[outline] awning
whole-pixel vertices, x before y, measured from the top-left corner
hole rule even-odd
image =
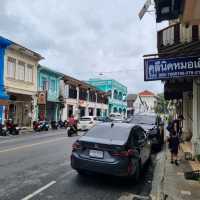
[[[9,100],[1,99],[0,100],[0,105],[4,105],[5,106],[9,105]]]

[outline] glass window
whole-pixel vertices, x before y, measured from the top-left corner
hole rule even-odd
[[[51,80],[50,83],[50,90],[53,92],[57,91],[56,90],[56,81],[55,80]]]
[[[41,80],[41,89],[44,90],[48,90],[48,79],[47,81],[46,77],[42,77]]]
[[[7,76],[10,78],[15,78],[15,74],[16,64],[16,59],[9,57],[8,56],[7,67]]]
[[[23,80],[24,82],[25,78],[25,63],[21,61],[20,62],[19,60],[18,65],[16,72],[17,72],[16,77],[18,80]]]
[[[26,77],[28,82],[33,82],[33,65],[29,65],[28,63],[27,70],[27,77]]]

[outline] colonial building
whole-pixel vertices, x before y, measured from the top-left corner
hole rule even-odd
[[[108,100],[107,93],[104,92],[97,89],[93,86],[89,84],[66,75],[64,75],[64,77],[60,84],[61,88],[61,96],[63,96],[64,97],[65,107],[62,114],[62,119],[65,120],[72,115],[73,115],[78,118],[84,116],[107,116],[108,114]]]
[[[127,116],[127,87],[115,80],[109,79],[110,80],[94,79],[90,79],[90,80],[86,82],[105,92],[108,92],[109,94],[109,114],[112,113],[117,113],[117,112],[122,114],[125,116]]]
[[[155,1],[156,13],[156,19],[158,23],[164,20],[169,20],[169,26],[157,32],[157,40],[158,54],[147,55],[144,63],[145,81],[162,80],[164,84],[164,94],[166,99],[171,101],[171,105],[176,105],[176,115],[182,114],[184,116],[183,125],[183,138],[186,140],[191,141],[193,155],[200,154],[200,121],[199,123],[200,115],[200,42],[200,5],[199,0],[189,1],[191,0],[179,1],[174,4],[170,1]],[[162,10],[168,11],[163,13]]]
[[[9,41],[10,45],[5,49],[4,64],[4,68],[5,72],[4,75],[5,83],[4,81],[6,91],[9,98],[9,104],[5,110],[5,118],[9,118],[13,119],[15,123],[22,127],[30,127],[33,119],[35,118],[35,107],[36,103],[37,85],[37,70],[38,62],[42,59],[41,55],[33,51],[11,41]]]
[[[37,115],[38,119],[42,120],[53,121],[58,121],[61,117],[62,103],[59,98],[60,80],[63,76],[64,75],[60,73],[48,68],[44,66],[39,65],[38,68],[38,94],[37,111]],[[44,101],[43,102],[43,97],[45,97]]]
[[[156,111],[154,110],[157,104],[157,97],[153,92],[146,90],[141,92],[137,95],[136,101],[135,99],[134,105],[135,113],[144,112],[152,112]]]

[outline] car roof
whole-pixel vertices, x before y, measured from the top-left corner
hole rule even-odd
[[[79,140],[81,141],[94,142],[106,144],[123,145],[126,143],[129,137],[131,130],[134,126],[133,124],[121,123],[102,123],[89,130],[86,135],[81,137]],[[111,125],[111,124],[114,124],[112,128]]]

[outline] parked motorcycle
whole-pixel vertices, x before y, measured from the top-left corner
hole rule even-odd
[[[44,121],[34,121],[33,123],[33,127],[34,131],[38,132],[41,131],[48,131],[49,127],[49,126],[48,122]]]
[[[55,130],[59,129],[58,128],[58,123],[55,121],[51,121],[51,128]]]
[[[67,133],[69,138],[70,137],[74,135],[78,135],[78,130],[76,126],[72,125],[71,124],[68,128]]]
[[[5,126],[1,123],[0,124],[0,136],[6,136],[7,134],[7,130]]]
[[[6,123],[6,131],[11,135],[19,135],[20,129],[17,125],[18,124],[13,124],[15,123],[11,120],[8,120]]]
[[[61,119],[60,121],[58,121],[59,128],[67,128],[68,127],[68,123],[67,120],[62,121]]]

